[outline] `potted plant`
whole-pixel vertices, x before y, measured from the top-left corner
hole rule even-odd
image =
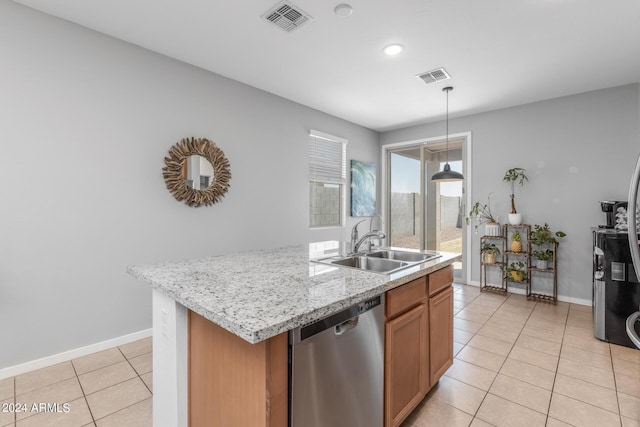
[[[521,186],[523,186],[525,181],[528,181],[528,177],[526,175],[526,170],[522,168],[516,167],[517,168],[512,168],[506,171],[502,181],[510,183],[511,188],[511,192],[510,196],[511,202],[511,212],[509,215],[509,223],[513,225],[518,225],[522,223],[522,214],[518,213],[515,206],[515,184],[517,183]]]
[[[552,260],[554,255],[553,251],[549,249],[538,251],[533,251],[532,256],[536,257],[536,268],[542,270],[548,269],[548,262]]]
[[[500,236],[501,232],[497,217],[494,217],[491,211],[490,204],[490,199],[491,193],[489,193],[487,200],[487,204],[481,204],[480,202],[476,202],[472,207],[466,220],[468,226],[473,218],[477,221],[473,232],[478,233],[478,226],[483,223],[486,223],[485,233],[489,236]]]
[[[520,232],[516,230],[512,233],[511,238],[511,251],[515,253],[519,253],[522,252],[522,245]]]
[[[544,245],[559,245],[559,239],[567,235],[562,231],[552,232],[547,222],[543,226],[535,224],[530,234],[530,240],[531,244],[542,249],[533,251],[532,255],[537,258],[536,267],[539,269],[548,269],[548,261],[553,261],[554,252],[550,249],[542,250]]]
[[[558,239],[567,236],[563,231],[558,231],[554,233],[550,230],[550,226],[546,223],[542,226],[536,224],[531,232],[530,239],[532,245],[541,246],[547,243],[552,244],[560,244]]]
[[[526,265],[523,261],[519,261],[517,262],[512,262],[510,265],[503,269],[503,271],[506,271],[507,279],[513,281],[517,282],[521,282],[527,279],[527,273],[525,269]]]
[[[483,242],[481,249],[481,253],[483,256],[483,260],[485,264],[496,264],[496,258],[500,251],[497,246],[493,243],[489,242]]]

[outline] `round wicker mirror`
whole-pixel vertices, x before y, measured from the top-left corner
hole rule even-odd
[[[205,138],[196,138],[192,137],[183,139],[169,149],[169,154],[165,159],[165,166],[163,170],[163,175],[167,188],[177,201],[182,201],[192,207],[207,206],[218,202],[228,190],[231,176],[229,162],[221,149],[217,147],[215,143]],[[197,156],[201,156],[200,163],[213,171],[207,175],[200,175],[198,164],[193,162],[198,160]]]

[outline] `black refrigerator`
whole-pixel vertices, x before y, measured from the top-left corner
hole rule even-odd
[[[593,308],[594,334],[596,338],[608,342],[629,347],[636,348],[626,331],[627,319],[640,307],[640,286],[634,267],[627,232],[613,229],[605,229],[593,228],[594,259],[593,274]]]

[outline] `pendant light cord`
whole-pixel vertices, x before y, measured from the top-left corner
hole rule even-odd
[[[449,93],[454,87],[449,86],[442,88],[442,91],[446,92],[446,162],[442,171],[438,172],[432,176],[432,181],[438,182],[453,181],[460,181],[464,179],[463,175],[458,172],[452,171],[450,166],[448,162],[449,156],[449,149],[448,145],[449,141]]]
[[[445,87],[446,93],[446,164],[448,164],[448,146],[449,126],[449,111],[448,100],[449,92],[451,89],[451,87],[447,87],[446,89]]]

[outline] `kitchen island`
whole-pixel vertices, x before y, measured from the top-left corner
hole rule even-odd
[[[442,253],[438,258],[385,275],[354,269],[333,267],[309,261],[313,259],[344,253],[344,247],[335,241],[159,264],[129,267],[128,272],[153,287],[154,405],[154,426],[180,426],[197,425],[206,418],[206,425],[255,425],[287,427],[287,332],[293,329],[436,272],[460,259],[460,254]]]

